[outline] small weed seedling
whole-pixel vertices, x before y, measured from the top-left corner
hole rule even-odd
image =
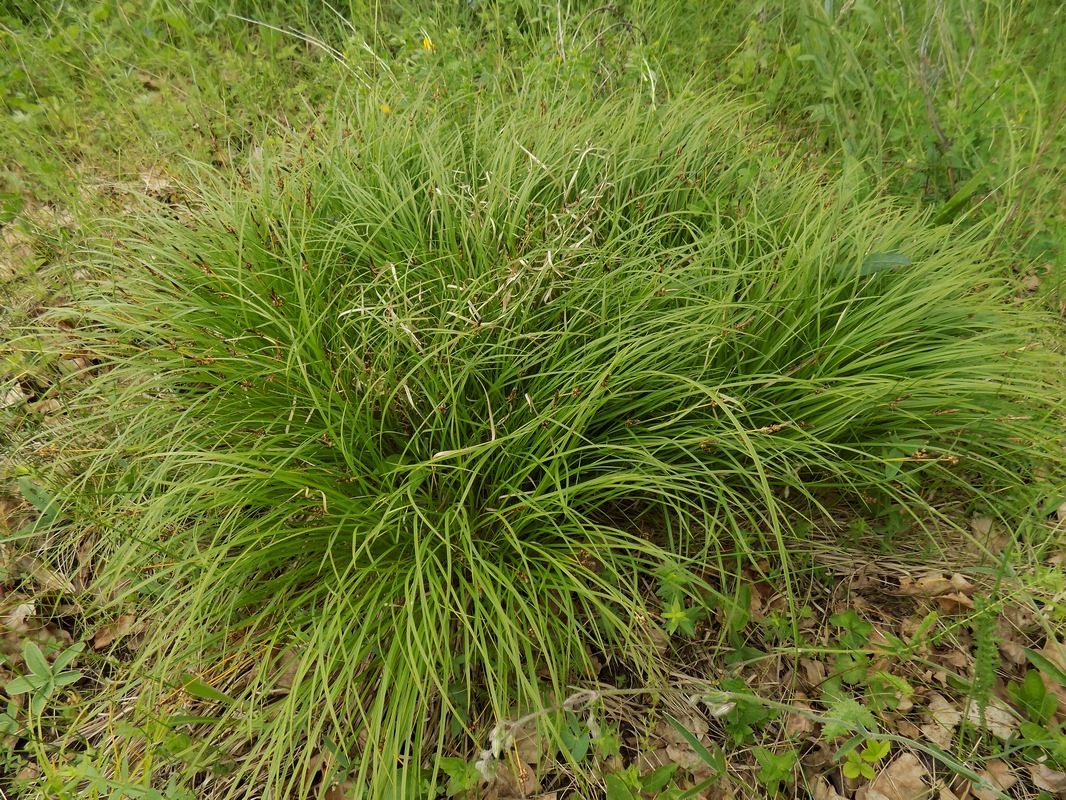
[[[26,693],[29,697],[29,710],[32,717],[39,717],[49,701],[58,690],[81,679],[82,673],[77,670],[66,669],[84,649],[84,643],[78,643],[65,649],[50,666],[39,646],[28,639],[23,646],[22,655],[29,673],[12,680],[6,687],[7,694],[11,697]]]
[[[794,778],[794,771],[799,759],[798,752],[792,748],[781,753],[776,753],[766,747],[755,747],[753,753],[760,766],[759,771],[756,776],[757,780],[766,788],[768,796],[772,797],[777,796],[783,785],[787,788],[792,786]]]
[[[685,637],[693,637],[695,633],[695,624],[703,612],[698,606],[690,607],[687,601],[691,594],[690,590],[691,578],[685,570],[676,564],[667,562],[657,573],[660,584],[656,594],[664,600],[661,615],[668,634],[673,635],[680,631]]]
[[[871,740],[861,749],[855,748],[848,751],[842,769],[844,776],[850,779],[864,778],[872,781],[876,775],[874,766],[888,755],[891,748],[891,743],[887,741]]]

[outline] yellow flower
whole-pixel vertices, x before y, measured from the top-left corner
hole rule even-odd
[[[380,110],[385,114],[391,113],[391,108],[386,102],[380,105]]]
[[[438,48],[436,46],[428,36],[424,36],[421,45],[423,50],[432,52]]]

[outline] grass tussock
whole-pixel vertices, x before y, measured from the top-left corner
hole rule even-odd
[[[117,271],[75,309],[97,374],[71,410],[63,498],[96,522],[100,596],[131,606],[157,605],[150,635],[138,655],[137,707],[169,725],[174,689],[193,671],[234,697],[197,745],[200,764],[229,764],[234,797],[253,785],[281,788],[306,782],[323,747],[347,754],[353,797],[413,797],[440,744],[458,732],[484,747],[490,723],[565,698],[574,683],[595,678],[593,661],[621,653],[653,682],[659,659],[654,629],[665,624],[643,604],[648,574],[674,563],[724,570],[724,554],[770,545],[786,558],[792,521],[830,498],[860,504],[899,503],[917,518],[931,511],[922,494],[931,485],[974,496],[1016,487],[1053,448],[1052,412],[1061,398],[1035,338],[1041,319],[1006,303],[981,229],[954,233],[760,144],[737,107],[707,97],[653,111],[638,103],[609,103],[579,116],[560,104],[503,103],[456,121],[426,104],[401,115],[366,105],[345,126],[258,156],[238,180],[204,173],[195,215],[159,209],[133,219],[121,248],[99,252]],[[490,715],[477,722],[462,711],[476,706]]]

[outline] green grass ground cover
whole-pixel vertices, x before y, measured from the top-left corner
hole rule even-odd
[[[964,796],[1052,797],[1064,791],[1061,531],[1059,303],[1062,230],[1062,13],[1033,6],[685,4],[577,5],[473,2],[332,8],[160,3],[5,7],[3,45],[4,363],[0,389],[6,428],[3,623],[6,629],[5,794],[38,797],[397,797]]]

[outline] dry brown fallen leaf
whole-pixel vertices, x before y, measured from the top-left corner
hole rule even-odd
[[[669,755],[669,751],[667,747],[661,747],[650,750],[642,750],[639,755],[637,760],[638,770],[643,774],[667,765],[673,762]]]
[[[991,760],[985,763],[985,768],[977,771],[979,776],[991,784],[991,788],[972,788],[972,795],[979,800],[997,800],[1000,792],[1005,792],[1015,785],[1018,779],[1006,762],[999,760]]]
[[[966,719],[977,727],[983,727],[996,737],[1004,741],[1010,738],[1014,731],[1018,726],[1018,721],[1008,707],[1000,698],[993,696],[984,711],[983,720],[980,708],[976,703],[970,703],[967,709]]]
[[[814,732],[816,724],[809,714],[790,712],[786,714],[785,727],[785,735],[791,739],[805,738]],[[798,695],[792,706],[800,712],[813,712],[812,706],[803,702],[803,698]]]
[[[912,596],[934,597],[954,591],[955,589],[950,580],[946,578],[940,572],[929,572],[915,580],[909,576],[903,576],[899,578],[900,586],[899,590],[901,594]]]
[[[499,764],[493,780],[484,795],[484,800],[510,800],[514,798],[527,798],[539,791],[540,786],[536,768],[532,765],[511,757],[505,759]]]
[[[956,726],[962,721],[962,713],[955,704],[950,702],[937,692],[930,692],[927,701],[927,711],[922,715],[926,723],[922,725],[920,729],[925,738],[944,749],[949,749],[954,736]]]
[[[815,781],[812,792],[813,800],[846,800],[843,796],[839,794],[833,786],[822,776],[818,776]]]
[[[994,521],[992,517],[988,516],[976,516],[971,519],[971,531],[979,541],[985,541],[992,529]]]
[[[344,781],[344,782],[332,784],[323,791],[321,795],[322,800],[350,800],[355,797],[355,783],[351,781]]]
[[[932,797],[933,791],[927,782],[928,772],[913,753],[903,753],[884,769],[867,787],[866,800],[925,800]]]
[[[137,618],[133,615],[122,615],[114,621],[102,626],[95,632],[92,645],[95,650],[103,649],[119,639],[123,638],[137,627]]]
[[[813,689],[821,686],[827,675],[826,666],[824,662],[817,660],[806,658],[799,658],[799,665],[802,671],[803,682],[807,689]]]
[[[667,746],[666,751],[670,763],[674,763],[678,764],[680,768],[687,770],[694,770],[704,763],[700,756],[689,746],[671,744]]]
[[[1002,657],[1010,664],[1017,666],[1021,666],[1028,663],[1024,646],[1015,640],[1008,638],[999,638],[998,645]]]
[[[1053,769],[1042,763],[1028,765],[1027,769],[1034,784],[1038,788],[1059,796],[1066,795],[1066,773]]]
[[[34,251],[33,247],[34,237],[13,224],[4,226],[2,236],[0,236],[0,282],[9,280],[31,265],[34,257]]]
[[[937,605],[944,614],[957,614],[974,609],[974,602],[966,595],[960,592],[954,592],[949,594],[945,594],[938,596],[934,599]]]

